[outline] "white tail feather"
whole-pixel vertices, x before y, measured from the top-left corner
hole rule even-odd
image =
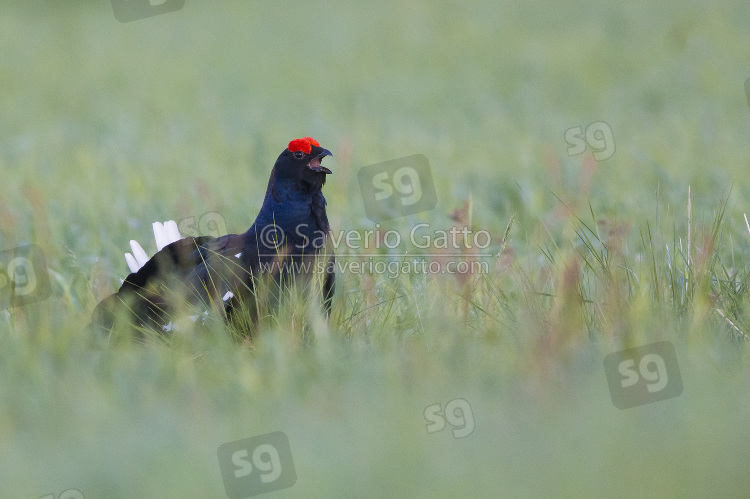
[[[157,251],[161,251],[165,246],[169,244],[166,227],[160,222],[154,222],[152,225],[156,244],[157,248]]]
[[[138,263],[140,268],[148,262],[149,258],[146,253],[137,241],[131,239],[130,244],[133,254],[133,255]]]
[[[126,261],[129,268],[132,273],[137,272],[140,268],[140,267],[135,259],[130,253],[126,253],[125,256]]]
[[[169,243],[173,243],[183,238],[180,233],[176,222],[171,220],[164,223],[164,226],[166,230],[167,236]]]
[[[167,245],[182,239],[177,225],[175,221],[170,220],[163,223],[155,222],[152,225],[155,240],[157,248],[157,252],[162,250]],[[136,240],[131,240],[130,243],[132,253],[126,253],[125,258],[128,266],[131,272],[136,272],[148,262],[149,258],[147,254]]]

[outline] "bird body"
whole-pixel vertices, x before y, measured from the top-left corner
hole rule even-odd
[[[334,290],[333,256],[329,236],[330,230],[322,188],[331,171],[320,164],[323,157],[332,154],[312,138],[294,139],[277,160],[271,173],[261,209],[252,225],[246,232],[218,237],[186,237],[168,244],[126,278],[118,292],[102,300],[92,314],[92,324],[110,331],[118,320],[139,327],[165,328],[179,307],[179,302],[222,310],[229,322],[240,307],[254,311],[255,293],[259,280],[270,280],[278,287],[286,287],[285,280],[310,275],[314,269],[323,269],[322,292],[324,311],[329,314]],[[145,257],[138,250],[131,242],[134,252],[142,261]],[[127,254],[131,270],[134,257]],[[160,239],[155,223],[157,245]],[[314,265],[322,260],[325,265]]]

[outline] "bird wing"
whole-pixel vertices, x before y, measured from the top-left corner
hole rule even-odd
[[[205,244],[211,242],[214,238],[207,236],[203,237],[186,237],[165,246],[150,259],[138,270],[130,274],[124,281],[118,293],[122,291],[146,289],[156,279],[162,277],[169,272],[174,272],[181,274],[196,266],[199,261],[196,254],[197,250]]]
[[[196,254],[198,248],[212,240],[212,237],[186,237],[165,246],[135,272],[128,275],[117,293],[109,296],[99,303],[92,314],[92,324],[111,331],[118,315],[128,313],[130,323],[143,325],[148,323],[162,325],[167,321],[166,299],[163,295],[165,286],[173,281],[166,276],[174,276],[177,280],[197,265]]]
[[[203,245],[196,251],[194,256],[195,264],[185,277],[184,281],[186,285],[197,298],[205,302],[209,302],[216,298],[223,298],[227,292],[240,277],[244,273],[240,258],[244,250],[248,234],[232,234],[214,239]]]
[[[313,198],[311,206],[311,211],[318,225],[319,229],[325,232],[328,232],[330,228],[329,223],[326,212],[326,206],[327,202],[321,192],[318,192],[316,196]]]

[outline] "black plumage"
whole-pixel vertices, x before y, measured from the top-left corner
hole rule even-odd
[[[321,165],[321,159],[332,154],[309,137],[293,140],[277,159],[270,176],[262,206],[253,224],[246,232],[218,237],[187,237],[166,246],[137,271],[127,277],[118,292],[102,300],[92,314],[92,325],[110,331],[116,324],[163,329],[175,315],[179,302],[222,310],[229,322],[240,309],[254,310],[256,284],[263,278],[281,287],[303,276],[310,276],[317,270],[322,270],[322,295],[324,312],[329,315],[334,289],[334,255],[330,245],[330,230],[322,188],[330,171]]]

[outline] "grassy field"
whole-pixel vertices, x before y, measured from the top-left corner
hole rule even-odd
[[[746,497],[750,494],[750,375],[745,347],[750,329],[750,233],[742,214],[750,211],[750,114],[743,86],[749,74],[749,2],[563,2],[542,4],[480,1],[287,2],[188,0],[181,10],[122,24],[115,19],[110,2],[1,2],[0,12],[0,251],[34,243],[44,252],[52,296],[0,314],[0,498],[226,498],[217,451],[222,444],[280,431],[287,435],[297,482],[271,494],[278,497]],[[85,331],[96,300],[114,291],[128,272],[123,256],[132,238],[154,252],[150,222],[215,214],[231,233],[247,230],[260,206],[272,164],[291,138],[312,135],[335,154],[325,192],[333,231],[397,230],[405,235],[420,222],[435,230],[462,228],[491,233],[491,244],[480,258],[490,270],[463,274],[340,272],[330,322],[294,306],[267,318],[252,345],[236,343],[223,325],[180,333],[167,342],[108,342]],[[436,188],[437,208],[383,222],[379,227],[367,218],[357,173],[362,167],[418,153],[427,157]],[[672,384],[677,364],[684,389],[676,396],[620,410],[613,402],[603,359],[612,353],[663,341],[673,344],[677,358],[667,362]],[[464,398],[461,421],[436,432],[424,411]],[[583,152],[572,154],[566,130],[604,121]],[[363,250],[340,248],[340,262],[362,258]],[[604,140],[608,159],[595,160],[596,141]],[[467,436],[453,436],[471,419],[475,429]],[[384,262],[400,260],[382,249],[374,253]],[[301,341],[303,332],[315,338],[311,348]]]

